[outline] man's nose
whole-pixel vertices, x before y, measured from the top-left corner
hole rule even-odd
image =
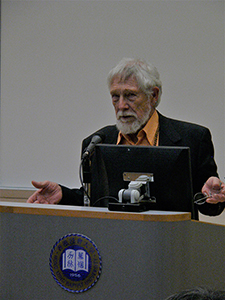
[[[120,95],[120,97],[118,103],[118,109],[121,110],[125,110],[129,109],[129,107],[128,103],[126,99],[123,95]]]

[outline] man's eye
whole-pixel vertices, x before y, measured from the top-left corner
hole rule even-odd
[[[111,95],[112,99],[113,102],[117,102],[119,100],[119,96],[117,95]]]
[[[126,98],[131,101],[134,101],[136,99],[137,95],[134,93],[130,93],[126,95]]]

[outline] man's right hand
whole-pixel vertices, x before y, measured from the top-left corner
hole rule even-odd
[[[62,197],[62,190],[60,186],[56,183],[48,181],[39,182],[33,181],[32,181],[33,186],[39,189],[39,190],[35,192],[28,198],[27,203],[32,203],[51,204],[57,204],[61,201]]]

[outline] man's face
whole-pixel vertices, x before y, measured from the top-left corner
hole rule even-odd
[[[149,119],[151,115],[152,110],[154,110],[153,104],[151,100],[152,97],[149,98],[146,94],[141,91],[136,80],[133,75],[124,82],[121,81],[119,77],[115,77],[111,85],[110,89],[110,93],[112,98],[112,102],[114,106],[117,120],[117,126],[120,131],[124,134],[131,134],[135,133],[141,129],[146,124]]]

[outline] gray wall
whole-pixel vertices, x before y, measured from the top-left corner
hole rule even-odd
[[[163,84],[163,93],[159,111],[168,116],[201,124],[210,128],[213,136],[220,176],[224,180],[225,173],[224,154],[225,150],[224,97],[224,1],[65,1],[14,1],[2,0],[1,73],[1,92],[0,185],[10,187],[31,187],[31,180],[52,180],[71,187],[79,186],[78,168],[80,155],[80,146],[83,138],[106,124],[114,124],[114,114],[106,84],[107,72],[123,57],[141,57],[153,63],[159,70]]]

